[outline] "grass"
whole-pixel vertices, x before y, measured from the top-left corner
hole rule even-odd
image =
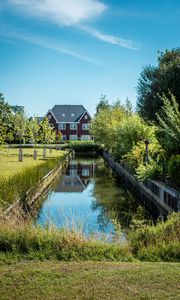
[[[18,151],[19,151],[16,147],[16,149],[11,148],[13,149],[0,149],[0,178],[8,178],[20,173],[24,171],[25,169],[35,167],[35,166],[44,164],[45,162],[42,158],[43,149],[38,149],[38,159],[36,160],[33,159],[33,149],[31,148],[23,148],[24,160],[23,162],[19,162],[18,159]],[[63,156],[65,152],[64,151],[60,151],[52,150],[51,154],[48,149],[47,151],[47,159],[57,158]]]
[[[17,300],[40,299],[47,300],[56,299],[111,299],[134,300],[138,299],[145,300],[152,299],[157,300],[172,299],[176,300],[180,299],[180,265],[176,263],[128,263],[106,262],[69,262],[45,261],[41,262],[35,261],[30,262],[23,261],[14,263],[3,263],[0,267],[0,299],[4,300],[19,299]]]
[[[12,203],[17,200],[29,189],[34,185],[60,162],[64,160],[64,156],[68,153],[65,151],[59,151],[53,150],[51,154],[47,150],[47,159],[43,160],[41,154],[36,161],[33,158],[33,149],[24,149],[24,162],[18,162],[18,149],[13,149],[9,150],[1,149],[0,156],[0,206],[1,210],[5,209]]]
[[[127,244],[111,243],[107,243],[103,241],[100,241],[94,238],[87,239],[79,232],[62,229],[58,229],[53,227],[48,228],[36,227],[28,225],[23,225],[24,224],[16,226],[12,224],[0,224],[0,252],[10,254],[28,259],[43,259],[72,260],[100,260],[123,261],[133,261],[133,257]]]

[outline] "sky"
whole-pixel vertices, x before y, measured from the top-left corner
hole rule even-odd
[[[111,102],[120,99],[123,103],[128,96],[135,108],[137,95],[136,88],[138,79],[144,65],[157,65],[157,50],[162,51],[180,46],[180,0],[43,0],[0,0],[0,90],[4,95],[6,101],[12,105],[24,105],[28,114],[42,116],[56,104],[82,104],[93,115],[101,95],[106,95]]]

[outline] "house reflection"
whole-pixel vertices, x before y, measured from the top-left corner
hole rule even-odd
[[[94,175],[95,165],[92,163],[86,163],[84,164],[73,161],[71,161],[67,169],[66,168],[66,173],[62,178],[58,186],[56,187],[55,192],[60,192],[58,193],[65,192],[71,192],[82,193],[86,187],[87,187],[90,182],[91,177]]]

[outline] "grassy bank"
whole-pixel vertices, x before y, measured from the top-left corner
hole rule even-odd
[[[38,159],[36,160],[33,159],[33,149],[24,149],[24,162],[18,162],[18,149],[11,149],[9,150],[1,150],[0,155],[0,205],[1,209],[5,209],[12,203],[20,197],[25,192],[35,184],[46,174],[53,168],[56,166],[59,161],[63,161],[66,151],[59,151],[53,150],[51,154],[47,150],[47,159],[43,160],[42,157],[42,153],[39,153]]]
[[[178,300],[180,296],[180,288],[179,284],[180,276],[180,265],[173,263],[128,263],[106,262],[67,262],[47,261],[43,262],[34,261],[30,262],[20,262],[9,264],[4,264],[0,266],[0,299],[5,300],[16,299],[20,300],[37,299],[49,300],[54,299],[122,299],[130,300],[145,299],[154,299],[158,300],[171,299]]]

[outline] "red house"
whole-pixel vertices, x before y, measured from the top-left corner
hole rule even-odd
[[[47,116],[49,120],[49,121],[54,127],[57,133],[61,132],[63,136],[63,141],[68,140],[91,140],[92,138],[89,131],[91,117],[87,110],[85,109],[83,105],[55,105],[52,109],[48,111]]]

